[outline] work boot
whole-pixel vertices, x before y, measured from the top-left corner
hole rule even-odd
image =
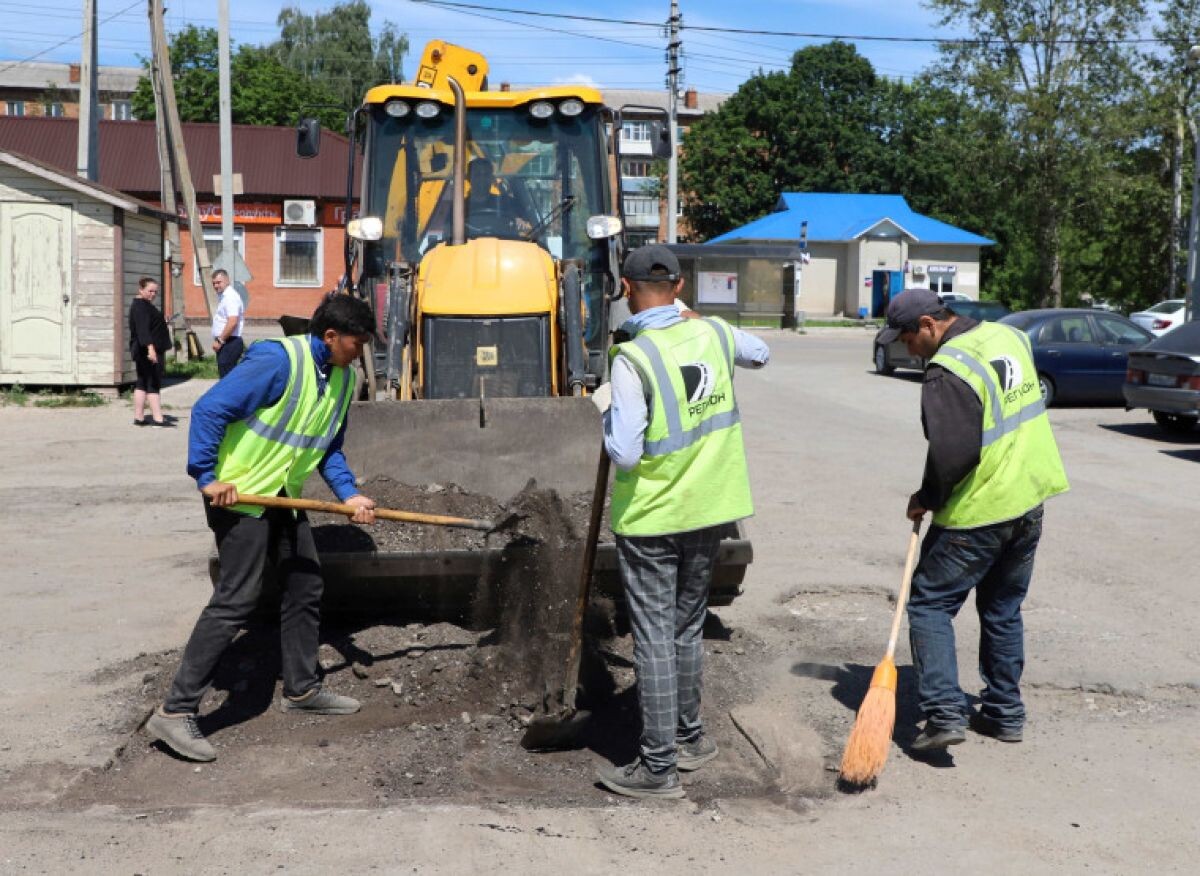
[[[1005,726],[979,713],[972,713],[969,720],[969,726],[975,733],[1008,743],[1020,743],[1023,738],[1023,728],[1019,726]]]
[[[625,796],[639,798],[666,798],[675,799],[684,797],[684,791],[675,769],[660,775],[653,774],[640,759],[624,766],[602,766],[597,773],[597,778],[600,783],[613,792]]]
[[[677,743],[677,769],[684,772],[697,770],[702,766],[717,757],[719,750],[716,744],[706,735],[702,735],[690,743]]]
[[[333,715],[342,715],[356,713],[361,707],[360,702],[354,698],[336,694],[323,688],[317,688],[300,698],[295,699],[285,696],[281,697],[280,707],[283,712],[299,711],[312,714]]]
[[[194,713],[169,714],[163,711],[160,706],[151,716],[143,728],[148,735],[160,741],[177,754],[185,759],[201,762],[210,762],[216,759],[216,751],[199,730]]]
[[[927,721],[924,728],[913,741],[910,747],[912,751],[918,752],[940,750],[950,746],[963,743],[966,738],[965,730],[961,728],[942,728]]]

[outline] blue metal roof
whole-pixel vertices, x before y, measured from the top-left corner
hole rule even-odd
[[[914,212],[901,195],[824,193],[789,193],[781,194],[773,213],[712,239],[707,243],[728,243],[738,241],[794,241],[799,240],[801,221],[808,220],[808,241],[846,242],[861,237],[882,223],[889,222],[915,241],[922,243],[961,244],[983,246],[992,245],[995,241]]]

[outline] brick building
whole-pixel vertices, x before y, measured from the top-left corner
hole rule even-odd
[[[308,315],[324,293],[335,286],[343,270],[347,139],[330,132],[324,133],[320,157],[304,161],[295,155],[295,131],[289,127],[233,126],[234,171],[242,176],[242,192],[235,198],[235,242],[250,271],[248,318],[253,321],[273,321],[283,314]],[[100,122],[100,184],[152,203],[161,203],[158,160],[154,122]],[[66,118],[0,118],[0,149],[13,150],[73,174],[76,155],[77,121]],[[221,233],[220,199],[214,190],[219,177],[219,127],[215,124],[183,124],[185,144],[197,194],[198,207],[211,259],[219,249]],[[206,308],[186,224],[181,231],[184,263],[181,275],[168,281],[167,312],[182,312],[190,323],[201,326],[206,320]]]
[[[0,116],[15,117],[50,117],[79,118],[80,65],[54,62],[24,61],[0,63]],[[131,99],[139,80],[146,72],[140,67],[100,66],[97,71],[100,117],[108,120],[127,121],[133,119]]]

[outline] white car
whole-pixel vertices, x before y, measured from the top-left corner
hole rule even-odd
[[[974,300],[965,294],[952,292],[940,293],[939,296],[940,301],[944,304],[952,304],[955,302],[964,302]]]
[[[1129,318],[1158,337],[1183,322],[1185,315],[1185,299],[1169,299],[1155,305],[1144,311],[1131,314]]]

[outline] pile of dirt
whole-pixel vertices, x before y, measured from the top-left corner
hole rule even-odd
[[[86,773],[57,803],[64,807],[117,806],[144,813],[173,808],[248,803],[287,806],[392,806],[409,800],[542,806],[609,806],[616,798],[594,786],[599,764],[628,762],[635,756],[639,722],[630,637],[618,634],[612,605],[599,603],[589,615],[589,660],[585,661],[586,688],[579,704],[592,712],[576,750],[547,753],[526,752],[518,742],[539,704],[520,691],[507,670],[508,657],[495,632],[481,632],[450,624],[411,625],[402,618],[379,618],[365,625],[323,624],[320,658],[329,689],[361,699],[363,709],[353,716],[309,716],[279,711],[279,628],[271,623],[256,624],[239,637],[223,657],[212,689],[202,705],[199,725],[218,750],[218,761],[200,766],[180,760],[133,729],[163,695],[178,664],[179,652],[142,656],[94,679],[111,690],[115,674],[130,679],[121,699],[130,705],[128,740],[106,768]],[[733,723],[729,711],[757,697],[755,670],[768,653],[763,642],[709,618],[704,715],[707,729],[722,749],[720,758],[684,779],[691,804],[707,805],[724,797],[778,797],[777,775]],[[808,786],[798,793],[806,800],[832,793],[832,773],[826,773],[826,787]]]

